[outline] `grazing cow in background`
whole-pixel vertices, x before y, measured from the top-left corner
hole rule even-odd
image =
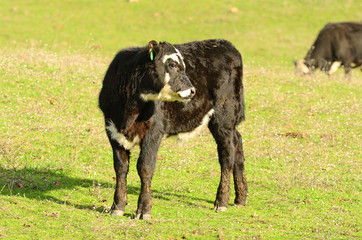
[[[113,205],[110,212],[114,215],[124,215],[127,199],[127,174],[129,170],[130,151],[135,144],[139,144],[141,149],[137,164],[137,170],[141,180],[141,188],[136,215],[136,219],[151,219],[151,181],[154,173],[158,150],[163,137],[172,135],[185,134],[198,129],[203,125],[207,125],[216,142],[221,170],[221,178],[213,208],[218,211],[223,211],[227,209],[230,196],[230,179],[233,174],[236,196],[234,201],[235,205],[245,205],[248,189],[244,169],[244,159],[242,143],[242,137],[235,127],[245,118],[244,111],[244,102],[242,78],[243,74],[242,59],[240,54],[231,43],[225,40],[206,40],[197,42],[175,45],[165,42],[158,43],[154,41],[149,42],[148,47],[129,48],[122,50],[117,54],[107,70],[99,97],[99,106],[104,115],[106,132],[113,150],[113,158],[116,175],[116,186]]]
[[[329,75],[335,72],[340,66],[344,66],[346,77],[351,78],[351,68],[362,66],[362,22],[343,22],[339,23],[327,23],[319,33],[313,45],[312,45],[305,58],[295,63],[295,73],[299,75],[302,74],[308,74],[312,72],[317,68],[319,68],[324,72]]]

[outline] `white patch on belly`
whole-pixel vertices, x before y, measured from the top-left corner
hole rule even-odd
[[[194,129],[193,131],[185,133],[179,133],[177,136],[178,140],[184,141],[189,139],[197,135],[199,135],[202,130],[209,122],[213,113],[214,113],[214,109],[211,109],[203,118],[199,126]]]
[[[122,133],[118,132],[118,131],[114,123],[113,122],[109,122],[111,123],[107,126],[106,125],[106,129],[111,135],[111,139],[115,140],[122,146],[127,150],[130,150],[134,145],[139,144],[140,140],[138,136],[137,136],[132,140],[131,141],[126,138]]]
[[[339,61],[335,61],[337,62],[333,62],[333,64],[332,64],[330,69],[328,73],[331,75],[332,74],[337,71],[340,66],[341,66],[341,62]]]

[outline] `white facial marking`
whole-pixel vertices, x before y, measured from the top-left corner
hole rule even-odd
[[[113,122],[109,122],[111,123],[107,126],[106,125],[106,129],[111,135],[111,139],[115,140],[122,146],[127,150],[130,150],[134,145],[139,144],[140,140],[138,136],[137,136],[131,141],[126,138],[123,134],[119,133],[114,123]]]
[[[179,60],[177,53],[172,53],[174,54],[171,54],[163,56],[162,61],[164,63],[169,59],[171,59],[177,62],[178,63],[180,63]]]
[[[171,54],[163,56],[162,61],[164,63],[169,59],[171,59],[175,61],[179,64],[180,64],[179,58],[180,60],[181,58],[181,63],[182,63],[184,68],[186,68],[184,61],[183,62],[183,57],[178,49],[174,48],[176,52],[176,53]]]
[[[178,93],[180,97],[185,98],[189,96],[190,96],[191,92],[191,89],[186,89],[188,90],[180,91]]]
[[[305,65],[304,60],[299,60],[296,65],[296,72],[301,73],[302,73],[306,74],[310,72],[309,68]]]
[[[186,66],[183,60],[184,59],[182,55],[179,50],[175,48],[176,51],[182,62],[184,68],[186,69]]]
[[[199,126],[194,129],[193,131],[185,133],[179,133],[177,136],[178,140],[184,141],[189,139],[197,135],[199,135],[202,130],[209,122],[214,112],[214,109],[211,109],[203,118]]]
[[[164,82],[167,84],[170,80],[170,74],[168,73],[165,74]]]
[[[176,51],[180,58],[183,60],[183,57],[178,49],[175,48]]]
[[[332,64],[330,69],[328,73],[331,74],[332,74],[337,71],[340,66],[341,66],[341,62],[339,61],[335,61],[337,62],[333,62],[333,64]]]

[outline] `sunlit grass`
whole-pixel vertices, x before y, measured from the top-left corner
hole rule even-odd
[[[214,141],[206,128],[200,137],[187,142],[177,142],[175,138],[165,139],[160,148],[153,184],[153,220],[146,222],[132,220],[137,207],[139,184],[136,168],[138,148],[133,153],[128,181],[129,201],[124,218],[113,218],[108,215],[113,198],[114,184],[111,150],[104,132],[101,113],[97,107],[97,96],[103,74],[109,61],[101,57],[69,53],[63,55],[37,49],[23,49],[19,51],[2,52],[3,59],[0,65],[2,77],[1,87],[3,91],[1,127],[1,166],[2,236],[13,238],[20,230],[21,236],[41,236],[46,238],[65,231],[61,236],[72,238],[81,235],[93,238],[118,236],[133,238],[164,238],[237,237],[244,238],[257,237],[278,238],[282,236],[293,238],[347,238],[359,235],[360,182],[360,107],[361,99],[360,82],[355,78],[350,81],[338,76],[330,79],[318,73],[313,77],[304,79],[295,77],[288,69],[280,68],[276,71],[254,67],[245,68],[247,120],[240,125],[239,129],[243,136],[247,175],[250,193],[246,208],[229,207],[228,213],[214,213],[212,209],[220,173]]]
[[[352,20],[360,17],[361,2],[355,1],[282,1],[278,4],[274,1],[233,3],[225,1],[174,2],[166,8],[163,2],[142,0],[137,3],[123,1],[83,2],[43,1],[7,1],[0,10],[2,23],[0,31],[0,110],[0,238],[13,239],[220,239],[361,239],[361,127],[362,72],[354,69],[352,80],[345,79],[341,69],[331,79],[317,71],[313,76],[305,78],[294,77],[292,59],[303,57],[318,31],[328,21]],[[232,190],[229,209],[224,213],[217,213],[212,210],[220,173],[215,144],[207,129],[198,137],[179,144],[175,139],[164,139],[159,151],[157,165],[152,185],[153,205],[151,221],[137,221],[133,219],[136,210],[140,184],[136,169],[139,147],[133,150],[128,181],[128,203],[124,217],[113,218],[108,213],[112,204],[115,183],[111,149],[105,134],[102,115],[96,103],[103,76],[114,54],[122,47],[145,44],[152,39],[179,42],[221,37],[231,40],[243,55],[246,108],[246,120],[238,128],[243,137],[249,193],[246,206],[239,208],[231,205],[235,194]],[[231,7],[236,7],[239,11],[232,13]]]

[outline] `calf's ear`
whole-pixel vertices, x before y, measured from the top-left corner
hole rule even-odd
[[[148,47],[148,52],[151,60],[153,61],[154,57],[154,47],[158,45],[158,44],[155,40],[151,40],[150,42],[149,40]]]

